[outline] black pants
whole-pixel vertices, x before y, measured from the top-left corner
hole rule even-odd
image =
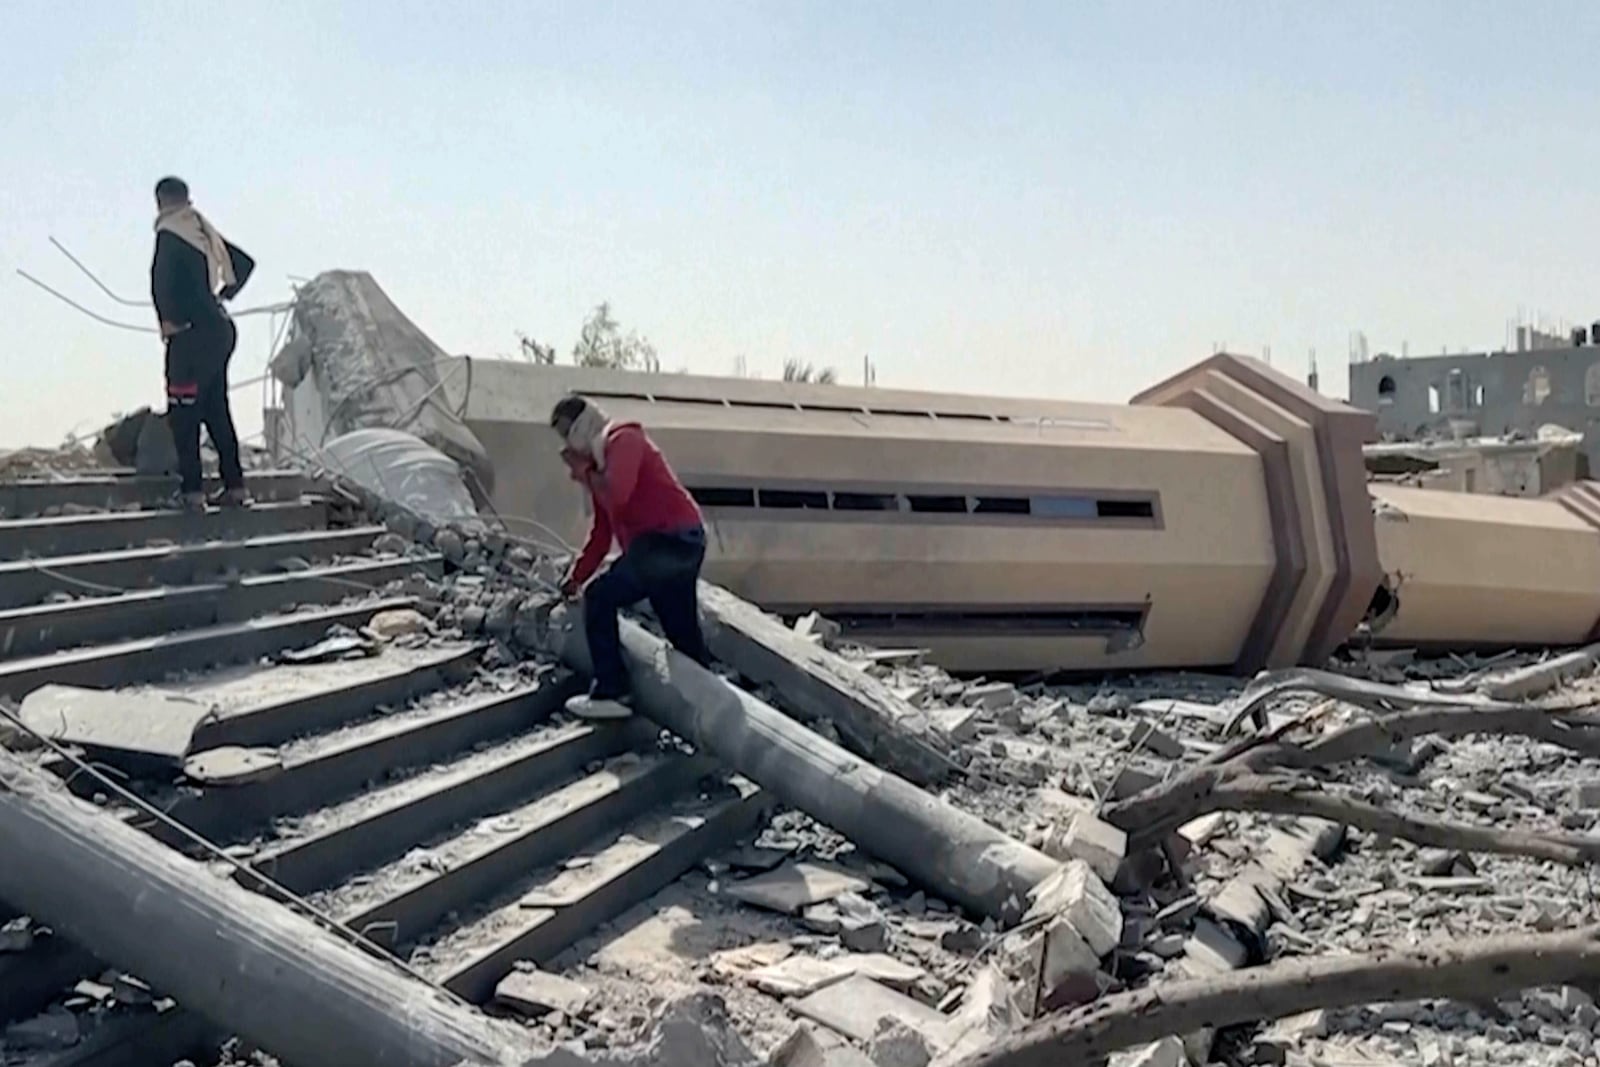
[[[242,489],[244,484],[239,444],[228,395],[227,371],[236,341],[236,329],[226,317],[217,325],[193,326],[167,340],[166,369],[169,414],[176,450],[183,494],[201,493],[203,487],[199,436],[204,426],[218,455],[220,475],[225,489]]]
[[[706,549],[704,530],[697,528],[675,533],[650,533],[639,536],[607,570],[588,584],[584,594],[584,622],[593,668],[595,696],[616,697],[631,692],[620,646],[618,611],[623,608],[648,598],[670,644],[704,667],[712,663],[699,626],[696,585]]]

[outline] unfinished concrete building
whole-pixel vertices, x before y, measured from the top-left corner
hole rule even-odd
[[[1543,425],[1555,424],[1584,435],[1591,467],[1596,462],[1594,426],[1600,419],[1600,347],[1560,342],[1540,334],[1531,341],[1524,332],[1517,350],[1407,358],[1381,355],[1369,361],[1352,363],[1349,368],[1349,399],[1352,404],[1375,414],[1380,435],[1405,441],[1432,436],[1499,436],[1514,432],[1533,437]]]

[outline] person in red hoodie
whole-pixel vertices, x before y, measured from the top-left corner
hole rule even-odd
[[[622,655],[618,619],[620,609],[648,599],[670,644],[704,667],[711,663],[698,620],[697,584],[707,545],[700,510],[662,454],[637,422],[612,422],[594,402],[573,394],[556,403],[550,423],[566,442],[561,454],[574,480],[587,489],[593,517],[587,540],[562,581],[561,592],[570,599],[582,592],[585,629],[594,675],[589,693],[567,701],[568,711],[585,718],[622,718],[630,715],[631,686]],[[622,553],[596,576],[615,539]]]

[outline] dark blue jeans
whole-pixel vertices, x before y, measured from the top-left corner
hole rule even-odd
[[[648,598],[668,641],[680,652],[706,667],[712,662],[699,625],[696,587],[706,548],[704,529],[697,527],[680,532],[640,534],[607,570],[590,582],[583,593],[584,621],[597,697],[612,698],[628,694],[631,689],[620,646],[618,614],[621,609]]]

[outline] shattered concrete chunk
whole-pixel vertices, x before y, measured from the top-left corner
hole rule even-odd
[[[531,1017],[539,1017],[552,1012],[559,1012],[569,1016],[575,1015],[591,1000],[592,992],[583,985],[558,975],[518,966],[496,986],[494,997],[497,1003]]]
[[[1080,860],[1066,862],[1055,874],[1033,890],[1033,903],[1024,919],[1055,915],[1070,923],[1099,958],[1109,954],[1121,940],[1125,921],[1118,901],[1087,863]]]
[[[970,686],[962,694],[962,702],[970,706],[992,711],[1015,704],[1020,698],[1015,686],[1001,681]]]
[[[1194,932],[1186,946],[1186,957],[1198,967],[1200,973],[1219,973],[1237,970],[1246,964],[1249,954],[1247,948],[1235,937],[1221,925],[1201,917],[1196,921]]]
[[[928,1067],[934,1056],[934,1051],[924,1033],[910,1027],[900,1019],[890,1017],[881,1019],[868,1048],[868,1056],[875,1067]]]
[[[773,871],[744,880],[727,887],[724,892],[731,898],[784,914],[797,914],[810,905],[832,900],[844,893],[864,891],[871,886],[867,880],[839,869],[812,863],[794,863]]]
[[[10,953],[25,952],[35,944],[36,934],[32,920],[25,916],[20,916],[0,925],[0,953]]]
[[[1064,860],[1076,859],[1086,862],[1103,882],[1112,883],[1127,853],[1127,836],[1124,831],[1088,813],[1082,813],[1072,818],[1064,827],[1047,837],[1043,850],[1053,858]]]
[[[375,614],[368,623],[367,628],[372,634],[382,640],[390,640],[412,634],[429,632],[430,627],[427,618],[416,610],[403,608],[388,610]]]
[[[195,754],[184,761],[184,776],[200,785],[212,787],[234,787],[255,784],[266,781],[282,773],[285,765],[276,750],[235,746],[223,746]]]

